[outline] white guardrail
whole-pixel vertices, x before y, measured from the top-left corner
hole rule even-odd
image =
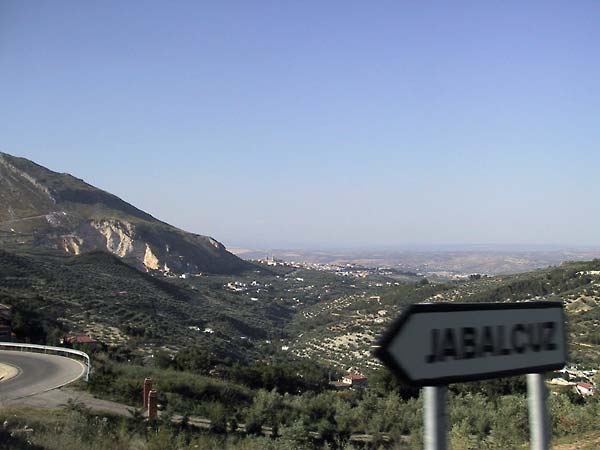
[[[85,363],[85,382],[89,381],[89,376],[91,368],[91,361],[89,355],[84,352],[72,349],[61,347],[48,346],[33,344],[5,342],[0,342],[0,348],[24,351],[34,351],[46,353],[58,353],[65,357],[69,357],[69,355],[75,355],[84,359]]]

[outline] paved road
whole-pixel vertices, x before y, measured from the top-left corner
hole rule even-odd
[[[72,359],[60,356],[25,352],[0,350],[0,362],[14,366],[19,369],[19,374],[8,380],[0,382],[0,403],[5,402],[51,390],[74,381],[83,375],[85,370],[84,365]]]

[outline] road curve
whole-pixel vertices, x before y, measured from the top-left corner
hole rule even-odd
[[[85,368],[83,364],[72,359],[61,356],[15,351],[8,351],[0,350],[0,363],[8,364],[17,368],[19,372],[16,376],[0,383],[0,403],[7,401],[29,396],[57,388],[76,380],[84,374]]]

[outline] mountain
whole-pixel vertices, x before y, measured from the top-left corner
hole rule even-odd
[[[97,188],[69,174],[54,172],[29,160],[0,152],[0,243],[8,243],[49,247],[74,255],[97,250],[104,250],[125,259],[137,267],[147,270],[182,273],[186,272],[235,273],[248,269],[251,265],[228,252],[222,244],[210,237],[186,232],[159,220],[114,195]]]

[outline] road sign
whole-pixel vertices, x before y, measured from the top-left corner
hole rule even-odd
[[[376,355],[397,375],[409,384],[435,386],[451,383],[539,372],[562,368],[566,361],[566,345],[562,302],[535,301],[519,303],[445,303],[412,305],[400,316],[380,342]]]

